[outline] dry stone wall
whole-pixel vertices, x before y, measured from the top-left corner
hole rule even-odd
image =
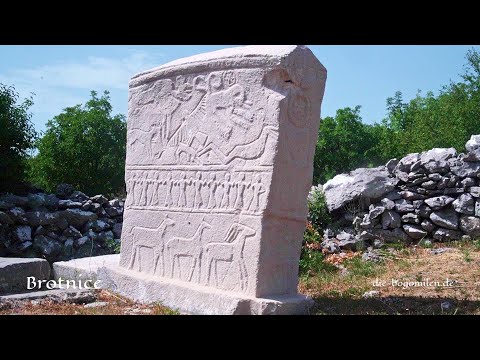
[[[329,210],[339,220],[334,227],[325,231],[323,247],[327,252],[337,252],[343,249],[356,249],[370,245],[379,246],[387,242],[441,242],[453,240],[469,240],[480,238],[480,135],[473,135],[466,145],[466,153],[459,153],[453,148],[437,148],[421,153],[410,154],[401,159],[392,159],[384,166],[372,169],[357,169],[348,174],[341,174],[324,184],[323,189]]]

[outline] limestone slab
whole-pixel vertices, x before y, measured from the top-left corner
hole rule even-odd
[[[27,277],[34,277],[38,280],[49,280],[50,276],[50,265],[45,259],[35,258],[0,258],[0,294],[4,294],[21,291],[27,289]]]
[[[54,280],[58,280],[60,278],[67,280],[97,280],[98,268],[109,265],[119,265],[120,254],[114,254],[112,255],[108,255],[80,258],[67,261],[56,262],[52,264]]]
[[[249,46],[222,50],[176,61],[134,76],[130,81],[127,129],[127,147],[125,180],[127,192],[122,232],[120,266],[140,274],[148,274],[159,279],[169,279],[232,293],[233,298],[243,297],[268,298],[279,296],[297,296],[298,264],[307,213],[307,196],[311,186],[314,154],[320,119],[320,109],[326,78],[326,70],[306,46]]]
[[[260,298],[212,288],[192,283],[188,283],[175,279],[163,278],[130,270],[117,266],[108,266],[99,268],[98,277],[101,281],[102,286],[119,294],[143,303],[151,303],[158,302],[163,305],[186,314],[201,315],[307,315],[314,302],[311,298],[300,294],[292,294],[267,298]]]

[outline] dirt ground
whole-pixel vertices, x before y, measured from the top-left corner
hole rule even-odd
[[[364,262],[357,257],[344,262],[342,271],[318,274],[300,282],[300,291],[310,295],[317,301],[312,313],[317,314],[428,314],[432,315],[445,314],[480,314],[480,249],[472,244],[453,243],[437,245],[437,249],[409,248],[393,251],[383,263],[378,265]]]
[[[58,302],[47,299],[43,300],[39,300],[17,301],[0,304],[0,315],[175,315],[177,312],[157,304],[146,305],[137,303],[125,298],[104,290],[97,290],[95,293],[96,298],[95,302],[89,302],[88,304],[80,303]]]
[[[324,270],[300,280],[299,291],[313,297],[317,304],[311,309],[311,314],[426,314],[433,315],[450,314],[454,315],[467,314],[480,315],[480,246],[473,244],[451,243],[436,245],[436,249],[427,249],[415,247],[385,251],[383,263],[364,262],[359,253],[351,253],[344,257],[334,256],[326,257]],[[146,305],[137,303],[107,291],[101,290],[95,293],[96,299],[94,305],[59,302],[50,300],[18,301],[0,304],[0,315],[12,314],[19,315],[170,315],[178,313],[159,304]]]

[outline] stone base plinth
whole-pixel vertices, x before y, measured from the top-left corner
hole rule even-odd
[[[215,289],[198,285],[170,279],[160,279],[147,274],[140,273],[117,266],[108,265],[98,269],[97,279],[102,280],[102,287],[132,299],[145,303],[159,302],[163,305],[187,314],[212,315],[265,315],[272,314],[293,315],[308,314],[313,301],[311,298],[300,294],[276,297],[268,299],[264,298],[254,298],[235,293]]]

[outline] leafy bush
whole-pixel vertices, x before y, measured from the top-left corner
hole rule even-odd
[[[324,262],[324,255],[322,254],[320,245],[323,239],[323,231],[332,221],[326,204],[325,197],[322,191],[318,189],[313,189],[309,195],[308,201],[309,213],[303,242],[299,266],[300,276],[309,276],[320,272],[324,270],[331,270],[332,266]]]
[[[124,115],[111,116],[112,108],[108,92],[104,92],[103,96],[98,98],[96,92],[92,91],[91,98],[84,106],[78,105],[66,108],[60,115],[56,116],[47,123],[47,130],[43,137],[38,141],[38,155],[31,161],[30,177],[33,183],[51,192],[61,183],[68,183],[89,195],[99,194],[114,195],[124,191],[124,180],[126,145],[126,124]]]
[[[0,186],[0,191],[12,190],[16,183],[23,182],[26,165],[27,151],[33,148],[34,142],[37,135],[31,122],[31,114],[28,109],[33,105],[32,99],[26,99],[19,105],[18,100],[19,96],[14,87],[10,87],[0,84]]]
[[[313,189],[309,195],[308,202],[307,200],[309,210],[308,215],[308,219],[312,226],[323,235],[323,231],[326,227],[332,223],[332,218],[328,210],[324,193],[318,189]]]

